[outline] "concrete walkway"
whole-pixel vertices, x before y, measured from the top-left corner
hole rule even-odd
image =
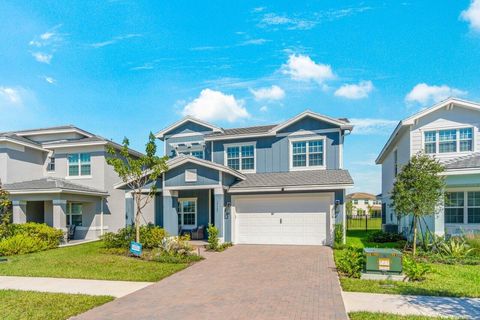
[[[106,295],[116,297],[122,297],[153,284],[148,282],[118,281],[94,280],[77,279],[57,278],[27,277],[5,276],[0,276],[0,289],[9,289],[31,291],[33,291],[76,294],[99,295]]]
[[[93,309],[73,319],[100,320],[134,319],[138,320],[167,319],[225,320],[234,319],[288,320],[292,319],[299,320],[348,320],[343,303],[337,274],[335,270],[331,248],[318,246],[257,246],[237,245],[220,253],[208,253],[207,259],[134,293]]]
[[[342,292],[344,302],[347,312],[363,311],[393,313],[404,315],[419,315],[437,317],[455,317],[471,319],[480,319],[480,299],[468,298],[455,298],[445,297],[423,296],[385,294],[379,294],[352,292]]]

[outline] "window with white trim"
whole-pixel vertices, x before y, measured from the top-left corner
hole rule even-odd
[[[291,162],[293,168],[310,167],[317,167],[324,166],[324,142],[323,138],[318,140],[292,141],[291,144],[292,155]]]
[[[79,153],[75,154],[68,154],[68,176],[74,177],[75,176],[91,176],[91,155],[88,153]]]
[[[445,197],[444,213],[445,219],[445,223],[464,223],[464,192],[446,192]]]
[[[194,151],[186,151],[178,152],[178,154],[187,155],[189,155],[200,159],[204,159],[204,151],[202,150],[198,150]]]
[[[48,157],[47,168],[47,172],[54,172],[55,170],[55,158],[53,155]]]
[[[67,202],[66,206],[66,210],[67,226],[73,225],[78,226],[82,226],[82,212],[83,207],[81,203]]]
[[[397,176],[399,171],[398,170],[398,151],[399,150],[395,149],[393,154],[394,160],[394,174],[395,178]]]
[[[480,191],[475,191],[473,192],[468,192],[467,199],[467,223],[472,224],[480,223]]]
[[[449,129],[442,130],[424,131],[424,149],[425,153],[430,154],[444,153],[465,152],[473,151],[473,128],[469,128]]]
[[[188,227],[192,228],[196,227],[197,205],[197,200],[192,198],[193,199],[178,199],[178,225],[184,227]]]
[[[255,169],[255,147],[252,143],[247,145],[227,146],[226,149],[226,161],[227,166],[233,169],[242,171],[253,170]]]

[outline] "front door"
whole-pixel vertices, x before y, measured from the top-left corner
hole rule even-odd
[[[197,198],[179,198],[178,201],[178,225],[183,229],[192,229],[196,228],[197,224]]]

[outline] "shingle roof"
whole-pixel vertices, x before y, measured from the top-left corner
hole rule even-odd
[[[78,184],[71,182],[67,180],[58,178],[48,177],[34,180],[17,182],[5,184],[3,186],[5,189],[11,192],[13,191],[42,190],[59,190],[59,189],[68,193],[68,191],[80,192],[93,193],[104,194],[104,195],[108,193],[105,191]]]
[[[240,135],[249,134],[253,134],[266,133],[271,129],[275,127],[277,125],[266,125],[262,126],[257,126],[238,128],[223,129],[223,132],[218,132],[207,135],[209,137],[214,136],[212,137],[221,136]]]
[[[353,193],[346,195],[346,199],[350,200],[351,199],[363,199],[376,200],[377,196],[374,195],[369,193],[357,192],[358,193]]]
[[[4,137],[8,138],[22,142],[31,144],[36,145],[40,146],[41,148],[41,144],[37,142],[23,137],[15,134],[14,132],[2,132],[4,133],[0,133],[0,137]]]
[[[443,163],[446,169],[455,169],[476,168],[480,168],[480,153],[474,153],[468,156],[460,157],[446,161]]]
[[[353,184],[353,180],[347,170],[309,170],[307,171],[296,171],[272,173],[263,173],[245,174],[246,180],[237,183],[230,188],[232,189],[250,188],[273,187],[283,187],[323,185],[338,185]]]

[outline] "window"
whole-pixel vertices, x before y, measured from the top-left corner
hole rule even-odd
[[[355,199],[353,200],[353,204],[354,204],[358,205],[358,201],[359,200]]]
[[[455,152],[457,151],[456,144],[457,134],[456,130],[440,130],[439,133],[439,152],[442,153],[451,152]]]
[[[453,129],[433,131],[428,131],[424,132],[424,149],[425,153],[430,154],[441,153],[464,152],[473,151],[473,128],[462,128],[458,129]]]
[[[228,146],[226,149],[226,154],[227,166],[233,169],[238,170],[246,171],[247,170],[255,170],[255,149],[254,145],[242,145],[240,146]]]
[[[54,172],[55,170],[55,158],[54,156],[50,156],[48,159],[47,167],[47,171],[50,172]]]
[[[74,203],[68,202],[70,203],[67,203],[66,211],[67,221],[67,226],[73,225],[78,226],[82,226],[82,204],[80,203]]]
[[[464,192],[447,192],[445,196],[445,205],[444,209],[445,215],[445,223],[464,223]]]
[[[472,128],[462,128],[464,129],[459,129],[459,148],[461,152],[468,151],[472,151],[473,149],[473,143],[472,145],[473,137],[473,132]]]
[[[91,163],[90,154],[88,153],[81,153],[77,154],[72,154],[68,155],[68,175],[71,176],[90,176],[91,174]]]
[[[291,147],[292,153],[291,164],[293,168],[310,167],[318,167],[324,165],[324,140],[309,140],[305,141],[291,141]]]
[[[428,131],[424,133],[425,149],[425,153],[429,154],[436,153],[436,131]]]
[[[197,199],[179,199],[178,204],[178,225],[184,227],[189,227],[193,228],[196,227],[197,204]]]
[[[480,192],[476,191],[477,192],[468,192],[467,199],[468,210],[467,213],[467,223],[480,223]]]

